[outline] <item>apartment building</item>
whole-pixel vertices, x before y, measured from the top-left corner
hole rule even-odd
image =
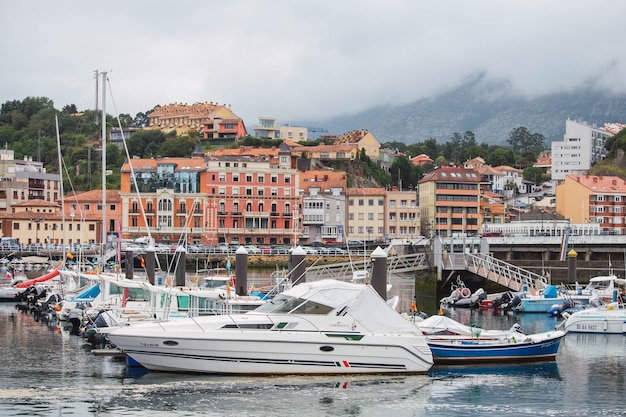
[[[481,181],[479,173],[475,170],[454,166],[441,166],[425,174],[418,184],[421,227],[423,231],[428,231],[429,235],[434,234],[445,237],[460,233],[471,235],[477,234],[480,226],[480,187]]]
[[[258,138],[272,139],[276,140],[278,139],[296,141],[294,142],[307,141],[308,139],[308,131],[306,127],[300,127],[288,125],[279,125],[275,118],[267,117],[259,117],[258,124],[253,126],[254,132],[254,136]]]
[[[420,215],[417,205],[417,194],[415,190],[405,191],[401,191],[395,188],[386,192],[386,213],[385,240],[398,239],[412,239],[423,234],[421,232]]]
[[[348,240],[377,241],[383,241],[385,238],[385,208],[386,190],[383,188],[347,188],[346,193],[347,204],[346,223],[346,234]]]
[[[119,236],[121,232],[122,216],[122,202],[119,190],[107,190],[103,200],[103,195],[102,190],[92,190],[92,191],[72,193],[67,194],[63,200],[63,209],[66,218],[74,220],[87,219],[97,220],[101,223],[99,224],[85,226],[91,231],[96,232],[96,238],[88,241],[81,239],[79,243],[101,243],[106,241],[107,237],[107,233],[115,233]],[[102,221],[106,221],[106,226],[102,226]]]
[[[601,232],[605,234],[616,234],[621,235],[626,234],[626,181],[618,177],[612,176],[566,175],[564,180],[556,186],[556,212],[561,216],[568,219],[575,224],[582,224],[591,223],[600,225]]]
[[[191,131],[202,131],[204,139],[217,140],[236,140],[247,135],[244,121],[233,112],[230,105],[222,105],[210,102],[191,104],[176,103],[157,107],[148,115],[148,125],[145,129],[159,129],[166,133],[174,130],[177,135],[183,135]]]
[[[607,139],[614,134],[605,127],[599,127],[568,119],[566,122],[566,129],[563,141],[555,141],[551,143],[552,166],[552,181],[563,181],[567,175],[576,174],[585,174],[595,162],[602,160],[606,156],[607,152],[604,146]]]
[[[303,225],[302,242],[308,244],[315,242],[319,242],[324,244],[345,242],[346,187],[347,179],[345,172],[322,170],[312,170],[299,173],[299,187],[302,198],[302,221]]]
[[[298,191],[299,173],[291,164],[291,160],[288,155],[279,154],[275,156],[212,156],[207,159],[206,185],[208,198],[207,229],[209,243],[226,242],[230,244],[279,244],[290,245],[299,242],[302,233],[301,212],[301,197]]]
[[[42,162],[33,161],[32,157],[25,157],[16,161],[13,150],[4,149],[0,151],[0,213],[11,213],[11,207],[15,204],[35,199],[50,202],[55,202],[60,196],[60,174],[55,174],[47,173]]]
[[[120,197],[122,206],[121,215],[122,222],[121,227],[122,238],[131,239],[147,236],[149,232],[157,242],[177,242],[182,235],[190,243],[205,243],[207,239],[206,230],[208,219],[209,198],[206,171],[207,165],[203,157],[192,158],[132,159],[121,167]]]
[[[37,199],[13,204],[13,212],[0,215],[2,223],[2,233],[4,237],[13,237],[18,238],[21,244],[73,244],[94,243],[100,241],[102,219],[99,215],[87,214],[80,216],[63,216],[60,204]]]

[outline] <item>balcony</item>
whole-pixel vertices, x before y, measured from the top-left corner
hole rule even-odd
[[[218,216],[228,216],[229,213],[225,211],[218,211]]]

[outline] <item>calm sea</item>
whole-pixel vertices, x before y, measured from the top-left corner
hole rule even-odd
[[[229,377],[160,373],[142,373],[127,368],[122,360],[106,357],[95,357],[80,337],[71,335],[56,324],[35,321],[31,314],[18,311],[13,303],[1,303],[0,308],[0,349],[2,361],[0,368],[0,416],[7,416],[221,416],[440,416],[613,416],[625,414],[626,372],[626,335],[567,335],[561,346],[556,363],[500,366],[462,366],[436,367],[426,376],[313,377]],[[468,310],[449,310],[446,314],[467,324],[478,323],[485,328],[508,328],[518,321],[526,331],[541,331],[553,328],[557,321],[544,315],[504,315]]]

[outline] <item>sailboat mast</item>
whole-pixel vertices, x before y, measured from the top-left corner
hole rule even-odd
[[[102,89],[103,87],[102,96],[102,230],[101,243],[106,245],[106,227],[107,223],[106,216],[107,209],[106,202],[106,78],[107,72],[102,72]]]
[[[65,233],[66,229],[65,220],[64,190],[63,185],[63,172],[62,157],[60,141],[59,127],[58,120],[58,116],[55,115],[56,135],[57,141],[58,161],[59,165],[60,185],[61,206],[62,220],[62,245],[65,245]],[[63,250],[63,255],[65,260],[66,255],[65,250]]]

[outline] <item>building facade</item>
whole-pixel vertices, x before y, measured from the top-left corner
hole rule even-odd
[[[51,244],[58,245],[63,243],[67,245],[80,244],[87,244],[99,242],[101,226],[101,217],[97,215],[87,214],[80,216],[63,216],[60,205],[55,202],[48,202],[44,200],[33,200],[13,204],[13,212],[1,215],[3,237],[18,237],[20,244],[37,245]]]
[[[157,106],[148,116],[148,125],[145,129],[159,129],[165,133],[175,131],[177,135],[184,135],[193,130],[201,132],[205,139],[218,140],[236,140],[247,135],[244,122],[232,110],[230,105],[221,105],[211,102],[204,102],[191,105],[176,103],[163,106]]]
[[[385,208],[386,190],[383,188],[347,188],[346,193],[347,204],[346,223],[346,234],[348,240],[375,241],[385,241]]]
[[[621,235],[626,234],[626,181],[618,177],[610,176],[566,175],[564,181],[556,186],[556,212],[573,223],[582,224],[599,224],[602,234],[614,234]]]
[[[0,151],[0,213],[11,213],[11,207],[15,204],[35,199],[50,202],[54,202],[60,198],[60,175],[47,173],[42,162],[33,161],[31,157],[26,157],[22,160],[14,160],[14,150],[5,149]]]
[[[591,126],[580,122],[568,119],[566,122],[566,129],[563,141],[555,141],[551,143],[552,166],[552,180],[556,181],[560,181],[564,180],[566,175],[575,174],[585,174],[595,162],[602,160],[606,156],[607,152],[604,146],[606,140],[614,134],[602,127]]]
[[[301,172],[299,186],[302,197],[302,212],[303,232],[301,242],[306,245],[315,242],[327,244],[345,242],[346,186],[346,173],[323,170]]]
[[[436,235],[447,237],[457,234],[475,235],[480,231],[480,187],[481,181],[480,176],[476,170],[463,168],[455,166],[442,166],[427,173],[418,183],[421,224],[422,231],[428,231],[428,235]]]
[[[421,230],[419,207],[417,207],[417,193],[414,191],[400,191],[396,189],[386,191],[386,209],[385,240],[400,239],[413,239],[422,235]]]
[[[289,140],[297,142],[308,140],[308,133],[306,127],[299,127],[287,125],[278,125],[276,118],[266,117],[259,117],[258,124],[253,126],[254,132],[254,136],[258,138],[278,140]]]

